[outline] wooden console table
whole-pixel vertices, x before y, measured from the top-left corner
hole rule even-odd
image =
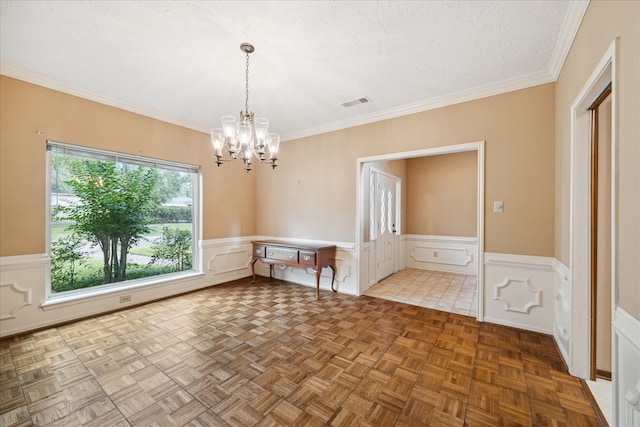
[[[264,263],[269,264],[270,270],[270,279],[273,279],[273,264],[283,265],[300,268],[310,268],[315,272],[316,278],[316,296],[319,300],[320,280],[322,268],[327,267],[332,269],[332,275],[331,288],[333,292],[337,292],[334,285],[336,270],[335,261],[336,245],[329,246],[300,244],[272,241],[254,241],[253,244],[251,267],[253,278],[252,284],[255,283],[255,263],[259,260]]]

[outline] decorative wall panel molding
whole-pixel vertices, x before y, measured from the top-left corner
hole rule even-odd
[[[472,262],[472,256],[466,248],[446,248],[441,246],[427,245],[413,245],[413,248],[410,252],[410,257],[414,259],[417,262],[428,262],[451,265],[465,266]]]
[[[495,285],[494,292],[494,299],[503,303],[506,311],[528,314],[533,307],[539,307],[541,299],[541,290],[532,288],[529,279],[524,279],[506,278],[502,283]]]
[[[404,238],[406,265],[407,267],[465,274],[477,274],[477,239],[473,237],[439,236],[423,235],[405,235]]]
[[[32,304],[31,289],[27,289],[20,287],[16,281],[5,283],[0,283],[0,320],[15,318],[18,310],[23,307]]]
[[[233,249],[224,251],[219,249],[220,247],[216,248],[208,262],[208,271],[212,272],[215,275],[219,275],[238,271],[247,270],[252,258],[250,243],[246,243],[244,248]]]
[[[553,258],[495,253],[485,253],[484,284],[486,290],[493,290],[484,294],[484,321],[550,334],[553,334],[554,324],[554,281]]]
[[[352,265],[344,257],[336,256],[335,260],[336,264],[336,280],[340,282],[345,282],[351,275]],[[323,269],[322,275],[326,275],[327,277],[331,277],[332,275],[331,271],[327,269]],[[315,273],[311,270],[307,269],[307,272],[311,274],[315,277]]]
[[[612,378],[614,387],[613,394],[613,402],[618,406],[613,408],[614,412],[614,425],[634,427],[640,427],[640,320],[636,319],[620,307],[616,306],[613,315],[613,363]]]

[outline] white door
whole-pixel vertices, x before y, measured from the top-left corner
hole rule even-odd
[[[396,236],[396,178],[381,173],[377,173],[376,180],[375,202],[376,250],[376,280],[378,281],[394,273],[395,236]]]

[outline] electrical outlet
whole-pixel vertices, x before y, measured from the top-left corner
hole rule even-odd
[[[124,296],[120,296],[120,303],[124,303],[131,302],[132,297],[130,296],[132,295],[128,295]]]

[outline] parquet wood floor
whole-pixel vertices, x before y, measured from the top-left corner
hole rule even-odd
[[[51,426],[332,426],[593,426],[599,424],[578,379],[568,375],[551,336],[479,322],[470,317],[371,297],[356,297],[325,292],[316,301],[313,288],[260,278],[253,287],[247,279],[85,320],[0,341],[0,426],[46,425]]]

